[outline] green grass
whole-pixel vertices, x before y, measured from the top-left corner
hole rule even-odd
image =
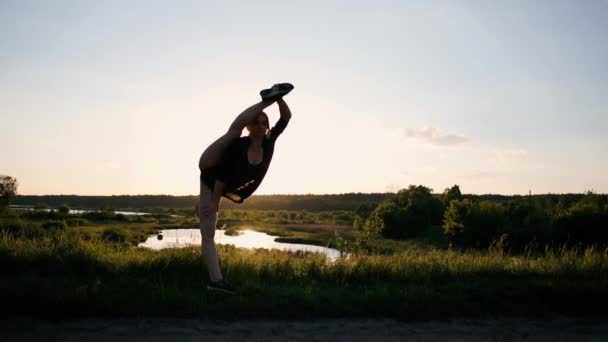
[[[19,238],[8,234],[0,235],[0,298],[6,315],[29,315],[46,317],[97,316],[158,316],[223,318],[227,319],[248,318],[388,317],[407,319],[502,316],[604,316],[608,298],[608,251],[548,251],[543,255],[511,256],[495,251],[460,251],[436,248],[411,248],[385,255],[357,254],[330,264],[320,255],[292,254],[277,251],[237,249],[231,246],[218,245],[222,271],[240,292],[237,296],[224,296],[205,292],[204,285],[207,277],[198,247],[155,251],[110,243],[97,238],[86,240],[71,229],[38,239]]]
[[[237,249],[231,246],[217,245],[222,271],[240,293],[236,296],[223,296],[205,291],[207,276],[198,247],[156,251],[133,247],[160,229],[197,227],[193,218],[150,218],[143,222],[100,221],[51,231],[42,229],[43,221],[27,221],[14,217],[0,222],[0,296],[5,316],[22,315],[45,317],[117,316],[136,317],[146,316],[222,318],[226,319],[255,318],[388,317],[402,319],[433,319],[457,317],[520,316],[542,317],[567,316],[607,316],[604,309],[608,303],[608,250],[551,250],[533,255],[509,255],[498,250],[454,250],[449,248],[440,227],[433,227],[414,240],[400,241],[366,237],[361,233],[332,222],[334,215],[321,213],[265,212],[249,213],[250,218],[262,218],[262,222],[232,219],[226,233],[237,234],[240,229],[252,229],[279,236],[287,242],[317,244],[352,251],[351,256],[330,264],[320,255],[274,251]],[[287,217],[295,220],[277,223]]]

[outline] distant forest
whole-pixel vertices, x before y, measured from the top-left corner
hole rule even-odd
[[[11,201],[11,205],[21,205],[54,208],[66,205],[74,209],[113,209],[118,210],[123,209],[153,210],[161,208],[188,209],[196,207],[198,196],[141,195],[89,196],[67,195],[50,195],[40,196],[18,195]],[[290,210],[307,210],[311,211],[334,210],[355,210],[364,204],[376,204],[397,195],[393,193],[345,193],[347,194],[305,195],[254,195],[242,204],[237,204],[223,198],[220,206],[224,209]],[[515,195],[510,196],[493,194],[481,195],[464,194],[463,197],[475,200],[507,201],[528,198],[529,196]],[[576,201],[582,198],[584,194],[545,194],[531,196],[533,199],[538,199]]]
[[[65,205],[74,209],[137,209],[142,210],[146,209],[153,210],[159,208],[170,208],[179,209],[194,208],[198,201],[198,196],[141,195],[95,196],[57,195],[36,196],[18,195],[11,201],[11,205],[22,205],[55,208]],[[316,195],[254,195],[241,204],[236,204],[222,197],[220,207],[225,209],[288,210],[307,210],[311,211],[334,210],[354,210],[362,204],[369,204],[378,203],[396,194],[390,193],[350,193],[346,194]]]

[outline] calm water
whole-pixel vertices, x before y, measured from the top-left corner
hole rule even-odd
[[[130,215],[150,215],[150,213],[137,212],[123,211],[114,211],[113,213],[117,214]],[[93,212],[98,211],[100,210],[86,210],[70,209],[68,214],[80,214],[88,212]],[[35,210],[33,206],[29,206],[12,205],[9,207],[13,209],[26,210]],[[58,209],[37,209],[40,210],[49,212],[51,211],[55,211]],[[180,217],[182,216],[176,215],[171,215],[169,216],[176,217]]]
[[[230,244],[240,248],[257,248],[274,249],[286,251],[302,251],[325,254],[329,260],[334,261],[340,256],[340,252],[335,249],[325,247],[302,244],[284,243],[275,242],[276,236],[272,236],[267,234],[249,230],[241,231],[239,236],[233,236],[225,235],[225,231],[221,230],[216,230],[215,237],[216,244]],[[139,244],[139,247],[144,247],[158,250],[158,249],[179,247],[183,247],[201,244],[201,237],[199,229],[170,229],[168,230],[162,230],[163,240],[158,240],[157,235],[150,236],[146,242]]]

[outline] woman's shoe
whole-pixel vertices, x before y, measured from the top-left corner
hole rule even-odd
[[[260,91],[261,96],[263,101],[275,101],[281,98],[286,95],[292,90],[295,89],[293,85],[289,83],[280,83],[272,86],[271,88]]]
[[[229,294],[236,294],[236,292],[232,286],[227,283],[224,279],[223,279],[216,282],[212,281],[208,282],[207,289],[221,292]]]

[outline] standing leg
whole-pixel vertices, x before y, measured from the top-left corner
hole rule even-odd
[[[223,279],[219,266],[219,262],[216,248],[214,240],[214,236],[217,222],[217,213],[209,213],[203,216],[201,208],[203,209],[212,204],[213,197],[213,193],[205,184],[201,183],[200,188],[201,189],[200,194],[199,206],[200,228],[202,240],[201,246],[203,258],[208,270],[210,280],[216,282]]]

